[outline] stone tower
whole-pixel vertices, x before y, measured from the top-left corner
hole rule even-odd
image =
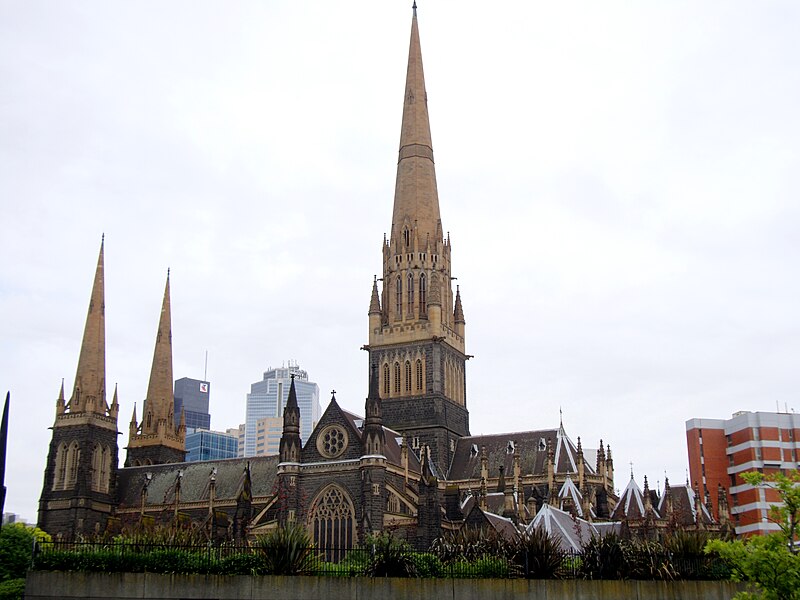
[[[182,413],[179,425],[175,427],[174,409],[170,297],[169,274],[168,272],[163,300],[147,394],[143,407],[142,421],[138,423],[135,405],[131,422],[125,467],[144,465],[185,462],[185,422]]]
[[[116,389],[110,407],[106,401],[104,285],[104,241],[100,249],[72,394],[68,402],[65,401],[63,380],[56,404],[56,414],[39,505],[39,527],[52,534],[72,538],[105,530],[114,505],[117,467],[118,462],[117,425],[119,407]]]
[[[447,469],[456,439],[469,434],[465,372],[465,322],[458,288],[453,292],[451,273],[451,249],[449,234],[445,237],[440,215],[420,43],[415,4],[413,14],[391,232],[388,241],[384,236],[382,291],[374,281],[369,311],[369,361],[379,369],[379,387],[384,424],[402,433],[416,451],[426,445],[430,448],[432,461],[440,471]]]

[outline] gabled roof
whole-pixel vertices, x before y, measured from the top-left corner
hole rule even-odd
[[[547,463],[548,445],[553,448],[556,473],[577,473],[577,448],[567,435],[562,426],[556,429],[528,431],[464,437],[458,440],[448,474],[447,480],[481,479],[481,449],[485,446],[491,476],[495,476],[499,465],[503,465],[507,474],[512,472],[514,451],[519,454],[522,475],[532,474],[542,475],[547,473]],[[596,473],[595,468],[586,458],[594,453],[584,450],[584,468],[587,475]]]
[[[584,517],[582,506],[583,495],[572,480],[570,476],[567,476],[558,494],[559,502],[562,510],[564,507],[565,500],[571,500],[576,509],[577,513],[579,517]]]
[[[697,523],[696,496],[694,489],[688,485],[672,485],[670,489],[673,511],[671,518],[679,525],[691,525]],[[716,523],[704,504],[700,501],[700,522],[706,525]],[[659,512],[666,517],[666,494],[663,494],[658,506]]]
[[[646,515],[644,495],[632,476],[629,482],[622,494],[611,516],[612,519],[620,520],[644,518]],[[653,517],[660,518],[659,512],[653,506]]]
[[[556,536],[560,541],[561,549],[567,551],[579,551],[585,542],[598,533],[592,523],[578,517],[574,517],[568,513],[553,507],[548,504],[544,504],[533,520],[526,528],[526,532],[542,528],[550,534]]]

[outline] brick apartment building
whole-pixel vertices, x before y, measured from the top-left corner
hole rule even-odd
[[[720,502],[727,505],[738,535],[762,534],[777,530],[779,526],[768,521],[769,506],[780,501],[776,491],[764,488],[755,488],[742,481],[741,472],[757,471],[767,474],[798,469],[800,456],[800,415],[791,413],[752,412],[744,411],[734,414],[731,419],[691,419],[686,422],[687,443],[691,482],[697,485],[710,501],[715,517],[719,518]]]

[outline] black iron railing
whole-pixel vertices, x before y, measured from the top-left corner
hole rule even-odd
[[[622,579],[645,579],[668,580],[695,579],[713,580],[729,578],[730,570],[720,558],[713,556],[678,556],[668,553],[628,553],[624,561],[585,556],[582,552],[558,552],[543,554],[519,552],[511,556],[487,555],[470,559],[450,557],[444,561],[438,553],[412,550],[405,548],[387,554],[371,546],[350,549],[334,548],[297,548],[290,556],[271,556],[257,545],[190,545],[116,542],[51,542],[36,544],[32,564],[34,570],[101,572],[134,572],[243,575],[277,575],[371,576],[375,577],[392,576],[446,578]]]

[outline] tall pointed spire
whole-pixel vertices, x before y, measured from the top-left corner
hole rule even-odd
[[[142,407],[142,422],[137,424],[135,410],[130,426],[130,436],[125,466],[135,466],[145,464],[158,464],[183,462],[185,458],[185,428],[183,420],[176,427],[174,413],[170,285],[170,278],[168,269],[147,394]]]
[[[414,7],[411,32],[397,173],[391,236],[393,242],[397,243],[401,234],[407,246],[411,240],[412,232],[416,228],[416,236],[422,246],[419,250],[424,250],[427,245],[443,240],[434,163],[420,41],[416,12]],[[409,234],[403,233],[407,227]]]
[[[147,394],[145,402],[143,417],[148,414],[152,415],[152,420],[148,423],[146,418],[143,426],[143,433],[154,432],[159,421],[169,419],[174,404],[173,387],[172,350],[170,287],[170,280],[168,271],[157,334]],[[174,424],[174,418],[166,424]]]
[[[104,288],[104,236],[101,243],[84,331],[72,396],[68,404],[70,412],[93,412],[105,414],[107,407],[105,399],[105,311]]]
[[[3,514],[6,492],[6,488],[4,484],[5,478],[6,452],[7,448],[8,426],[10,398],[10,392],[7,392],[2,415],[0,422],[0,515]]]

